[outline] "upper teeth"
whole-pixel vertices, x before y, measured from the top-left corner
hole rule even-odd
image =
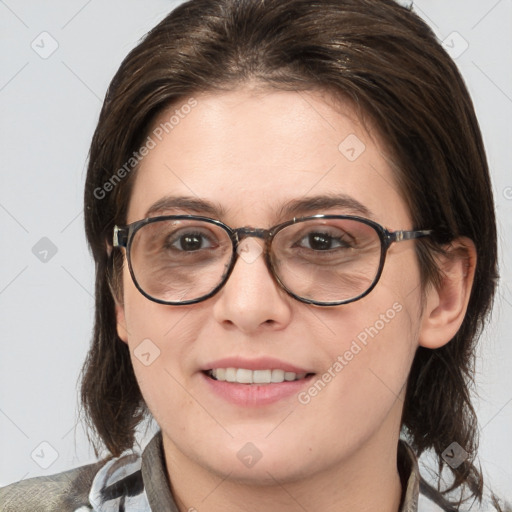
[[[240,368],[219,368],[217,369],[210,370],[209,374],[217,380],[221,381],[234,382],[246,384],[259,384],[280,383],[284,381],[290,381],[302,379],[306,376],[306,373],[285,372],[284,370],[280,369],[253,370]]]

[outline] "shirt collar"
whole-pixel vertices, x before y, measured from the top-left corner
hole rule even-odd
[[[404,441],[400,440],[398,445],[397,462],[402,485],[402,498],[399,512],[417,512],[418,508],[418,501],[420,485],[420,474],[416,455],[408,444]]]
[[[161,429],[153,438],[146,447],[142,455],[142,476],[147,497],[151,510],[157,511],[164,510],[171,512],[179,512],[172,495],[168,481],[162,441],[162,433]]]

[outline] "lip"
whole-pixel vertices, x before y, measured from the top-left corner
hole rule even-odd
[[[272,404],[298,394],[311,380],[314,376],[315,372],[272,357],[262,357],[250,359],[239,357],[227,357],[209,362],[201,367],[201,376],[210,392],[231,404],[244,407],[260,407]],[[219,368],[241,368],[252,370],[280,369],[288,372],[312,374],[302,379],[293,381],[285,381],[281,383],[260,384],[240,384],[214,380],[207,375],[207,371]]]
[[[224,381],[218,381],[211,378],[204,372],[201,372],[201,376],[209,390],[217,396],[234,405],[244,407],[259,407],[266,406],[296,395],[305,387],[309,384],[314,375],[310,375],[301,380],[289,381],[285,381],[281,383],[259,384],[248,384],[232,383]]]
[[[219,368],[241,368],[251,370],[281,369],[286,372],[303,373],[316,373],[310,370],[296,366],[276,358],[268,357],[263,357],[252,359],[248,359],[241,357],[227,357],[207,363],[201,367],[201,371],[206,371]]]

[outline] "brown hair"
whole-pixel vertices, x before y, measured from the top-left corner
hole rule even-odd
[[[416,243],[424,286],[439,279],[433,255],[456,237],[466,236],[473,240],[477,249],[476,276],[466,316],[456,337],[437,351],[419,347],[411,369],[402,418],[403,431],[418,455],[431,448],[438,459],[440,475],[445,465],[441,453],[455,441],[471,455],[458,468],[450,468],[454,478],[449,491],[467,485],[471,494],[481,499],[484,479],[474,464],[477,447],[477,420],[470,398],[476,342],[490,309],[497,279],[496,230],[492,192],[482,139],[469,94],[457,69],[428,26],[410,10],[390,0],[192,0],[179,6],[145,36],[144,40],[126,57],[109,87],[92,142],[85,191],[85,230],[96,264],[96,316],[92,345],[83,369],[81,399],[91,427],[114,457],[134,445],[135,428],[148,412],[134,375],[127,345],[117,338],[113,295],[110,288],[123,263],[118,250],[109,255],[105,241],[110,241],[114,224],[124,224],[136,165],[124,173],[119,172],[144,142],[154,117],[164,109],[199,92],[233,89],[253,81],[271,88],[293,90],[329,90],[358,107],[361,118],[369,117],[386,145],[415,229],[435,229],[434,237]]]

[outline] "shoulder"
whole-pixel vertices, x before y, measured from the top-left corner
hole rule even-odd
[[[152,510],[147,500],[142,467],[143,455],[134,450],[117,457],[105,459],[98,462],[49,476],[43,476],[16,482],[0,489],[0,512],[111,512],[115,510],[146,511]],[[149,479],[160,474],[157,470],[163,471],[162,463],[156,456],[161,445],[161,437],[156,435],[146,448],[146,470]],[[157,489],[156,503],[162,497],[162,489]],[[173,507],[164,507],[169,511]]]
[[[100,469],[105,465],[106,461],[98,462],[53,475],[33,478],[13,483],[0,489],[0,512],[48,512],[52,511],[69,512],[76,512],[84,506],[83,510],[90,510],[89,494],[93,480]]]

